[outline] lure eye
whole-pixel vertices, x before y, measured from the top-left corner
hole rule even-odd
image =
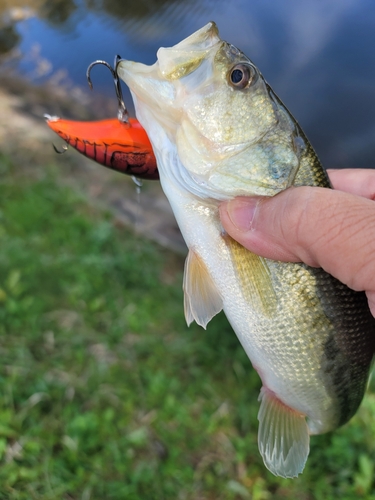
[[[242,64],[238,64],[232,68],[230,72],[229,79],[232,86],[239,89],[243,89],[249,86],[253,79],[254,74],[254,70],[251,65]]]

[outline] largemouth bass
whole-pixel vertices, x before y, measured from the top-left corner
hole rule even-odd
[[[365,295],[351,290],[321,269],[311,268],[301,263],[281,263],[262,258],[246,250],[223,231],[218,212],[219,202],[241,195],[274,195],[291,186],[305,185],[330,187],[328,179],[315,153],[298,124],[264,79],[255,65],[239,50],[220,38],[215,23],[210,23],[172,48],[159,48],[156,64],[150,66],[123,60],[117,66],[118,75],[127,83],[133,95],[137,117],[149,136],[156,156],[161,182],[189,249],[183,281],[185,316],[189,324],[194,320],[204,327],[222,308],[262,381],[259,415],[259,449],[267,468],[276,475],[293,478],[302,472],[309,453],[309,435],[327,432],[345,423],[354,415],[364,395],[374,351],[375,322],[369,311]]]

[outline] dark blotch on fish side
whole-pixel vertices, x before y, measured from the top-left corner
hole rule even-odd
[[[332,277],[329,279],[336,283],[328,283],[323,274],[318,273],[319,291],[328,293],[331,285],[335,284],[335,292],[325,313],[334,326],[335,332],[327,341],[324,348],[325,358],[325,373],[330,377],[334,392],[332,396],[338,400],[339,412],[337,426],[343,425],[355,414],[363,398],[367,385],[368,377],[375,351],[375,320],[370,311],[365,293],[353,291]],[[322,300],[323,309],[326,302]]]

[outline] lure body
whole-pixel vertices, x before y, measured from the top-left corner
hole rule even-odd
[[[136,119],[130,118],[127,123],[120,122],[117,118],[91,122],[66,120],[55,117],[47,117],[47,125],[73,148],[89,158],[109,168],[141,179],[154,180],[160,179],[153,150],[145,130]]]

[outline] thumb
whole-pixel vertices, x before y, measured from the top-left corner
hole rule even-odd
[[[253,252],[269,259],[294,262],[300,261],[315,267],[321,267],[354,290],[375,291],[375,205],[373,201],[344,192],[314,187],[299,187],[288,189],[271,198],[265,197],[238,198],[221,204],[220,213],[223,227],[234,239]]]

